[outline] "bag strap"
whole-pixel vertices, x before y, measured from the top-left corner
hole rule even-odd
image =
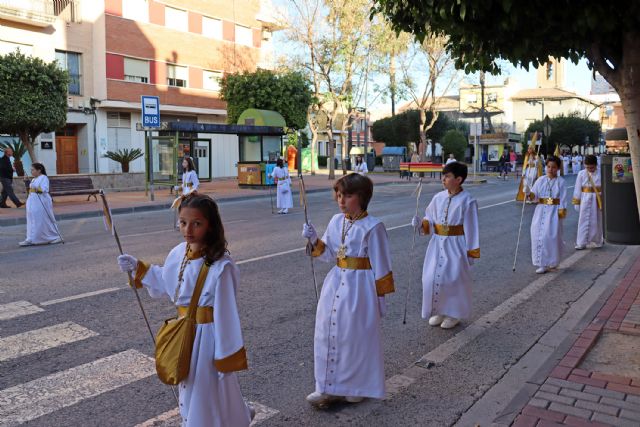
[[[208,274],[211,263],[205,259],[201,267],[191,299],[186,317],[191,318],[195,318],[197,308],[204,282]]]

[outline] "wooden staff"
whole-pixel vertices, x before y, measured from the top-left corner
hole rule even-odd
[[[313,249],[313,245],[310,239],[307,239],[306,252],[310,259],[311,269],[313,278],[313,282],[316,300],[317,301],[319,300],[317,282],[315,271],[314,263],[312,253]],[[306,196],[306,190],[302,174],[300,172],[299,176],[300,190],[300,203],[304,209],[304,213],[305,223],[309,225],[307,201]]]
[[[416,229],[413,229],[412,245],[410,252],[410,262],[409,279],[406,290],[405,296],[404,309],[403,320],[403,324],[406,324],[407,308],[408,303],[409,291],[411,287],[411,275],[413,274],[414,260],[414,252],[416,237]],[[422,187],[422,176],[416,188],[412,194],[416,194],[416,207],[415,216],[418,216],[419,210],[419,200],[421,195]]]

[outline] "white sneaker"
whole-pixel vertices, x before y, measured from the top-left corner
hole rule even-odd
[[[598,244],[593,242],[590,242],[586,247],[590,249],[595,249],[600,248],[604,245],[601,244]]]
[[[282,214],[283,212],[283,211],[281,208],[279,211],[278,209],[278,214]]]
[[[430,326],[438,326],[442,323],[445,318],[445,316],[441,315],[435,315],[431,317],[430,317],[428,322]]]
[[[441,322],[440,327],[444,329],[449,329],[453,328],[458,325],[459,321],[460,320],[455,318],[449,317],[448,316]]]
[[[575,248],[577,250],[583,250],[587,247],[584,245],[577,245],[576,243]]]
[[[253,421],[255,417],[256,413],[255,408],[251,405],[247,404],[249,410],[250,416],[250,420]]]
[[[346,396],[345,399],[346,402],[351,403],[359,403],[363,401],[364,399],[364,397],[356,396]]]
[[[62,240],[64,239],[58,238],[54,239],[54,240],[49,242],[49,244],[56,244],[65,242]]]
[[[327,407],[330,403],[334,402],[340,399],[340,397],[326,394],[314,391],[314,392],[308,395],[305,399],[312,405],[321,408]]]
[[[19,242],[19,246],[30,246],[35,244],[33,243],[32,242],[28,240],[23,240],[25,241]]]
[[[288,209],[284,209],[282,212],[282,214],[288,214]]]
[[[547,269],[544,267],[540,267],[534,271],[538,274],[543,274],[547,272]]]

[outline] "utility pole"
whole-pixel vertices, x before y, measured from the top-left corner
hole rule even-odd
[[[481,100],[481,134],[485,134],[485,97],[484,93],[485,85],[485,75],[484,71],[480,71],[480,78]]]

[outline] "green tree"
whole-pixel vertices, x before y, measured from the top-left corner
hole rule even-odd
[[[455,158],[459,161],[462,161],[464,158],[466,148],[468,144],[467,139],[464,134],[460,131],[455,129],[450,129],[445,133],[441,143],[443,152],[443,160],[447,157],[449,153],[453,153]]]
[[[434,33],[448,36],[446,47],[455,59],[457,67],[469,72],[484,71],[499,73],[498,59],[502,58],[517,66],[539,65],[547,62],[549,57],[566,58],[577,63],[582,56],[587,58],[589,66],[599,73],[615,88],[622,102],[629,139],[637,202],[640,211],[640,105],[640,36],[640,1],[613,0],[605,2],[597,0],[566,0],[560,3],[552,0],[535,0],[527,2],[517,2],[512,0],[492,1],[460,0],[374,0],[371,16],[381,13],[387,17],[396,31],[406,31],[414,34],[421,41]]]
[[[268,70],[259,69],[254,72],[247,71],[236,74],[227,74],[221,81],[221,96],[227,103],[227,123],[235,123],[244,110],[252,108],[271,110],[279,112],[283,117],[288,127],[297,130],[305,127],[307,120],[307,110],[312,101],[310,84],[301,73],[294,72],[278,73]]]
[[[18,136],[27,149],[32,162],[37,162],[34,147],[35,140],[40,133],[53,131],[63,126],[66,122],[68,73],[57,66],[55,61],[50,63],[45,63],[42,59],[30,56],[28,57],[17,51],[0,57],[0,124],[0,132]]]
[[[372,128],[372,136],[375,141],[383,142],[389,146],[402,146],[409,147],[409,143],[415,143],[420,141],[420,111],[416,110],[409,110],[391,117],[380,119],[373,123]],[[441,142],[447,130],[456,129],[460,131],[464,134],[468,133],[467,125],[461,122],[452,120],[444,114],[439,114],[437,118],[433,123],[431,127],[426,133],[426,137],[434,142]],[[432,121],[432,113],[427,111],[426,118],[428,121]]]
[[[598,144],[600,136],[600,126],[599,122],[591,120],[581,117],[579,113],[575,112],[566,116],[562,115],[552,118],[550,123],[552,132],[548,138],[544,136],[540,150],[545,155],[554,153],[556,145],[560,145],[561,152],[563,147],[573,151],[576,146],[581,152],[583,146],[588,142],[591,144]],[[543,132],[544,125],[541,120],[536,120],[530,124],[525,132],[530,140],[530,134],[536,131]]]

